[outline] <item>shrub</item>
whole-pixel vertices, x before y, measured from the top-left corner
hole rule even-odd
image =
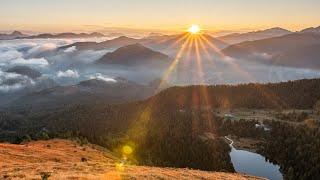
[[[51,175],[51,173],[49,172],[40,172],[41,179],[44,180],[48,180]]]

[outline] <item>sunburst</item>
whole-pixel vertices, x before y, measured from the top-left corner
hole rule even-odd
[[[201,30],[202,29],[198,26],[200,25],[193,24],[188,30],[189,33],[194,34],[198,34]]]

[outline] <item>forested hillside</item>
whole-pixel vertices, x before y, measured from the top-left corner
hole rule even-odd
[[[257,109],[262,108],[275,109],[280,108],[284,109],[288,108],[307,109],[311,109],[320,97],[320,79],[312,79],[306,80],[301,80],[278,83],[260,84],[255,83],[239,85],[198,86],[182,87],[176,87],[168,89],[153,97],[157,102],[158,105],[163,104],[181,108],[196,108],[208,106],[211,108],[253,108]]]
[[[229,123],[221,118],[214,115],[212,110],[216,108],[249,108],[282,109],[290,108],[305,109],[312,109],[320,97],[320,79],[313,79],[271,84],[250,84],[234,86],[223,85],[215,86],[203,86],[175,87],[167,89],[144,101],[124,104],[112,105],[106,103],[68,106],[48,112],[29,109],[7,110],[0,114],[0,127],[1,131],[0,139],[18,143],[27,139],[45,139],[53,137],[80,137],[108,148],[117,153],[123,145],[128,144],[135,149],[132,156],[127,157],[126,161],[137,164],[157,166],[186,167],[207,170],[225,171],[234,172],[229,156],[230,148],[226,142],[222,140],[223,135],[232,134],[265,139],[264,152],[272,159],[284,167],[284,171],[289,173],[288,163],[272,155],[268,148],[276,144],[269,144],[269,135],[255,128],[255,122],[240,121],[236,123]],[[305,143],[296,145],[305,149]],[[282,158],[287,159],[291,155],[285,154]],[[205,137],[207,133],[211,134],[211,138]],[[294,169],[300,168],[298,162]],[[301,177],[296,175],[292,177]]]

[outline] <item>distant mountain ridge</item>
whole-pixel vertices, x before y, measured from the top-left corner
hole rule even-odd
[[[273,58],[273,63],[279,65],[289,66],[296,67],[301,67],[313,69],[320,69],[320,42],[319,44],[298,48],[299,49],[294,49],[281,53]]]
[[[202,44],[207,47],[208,47],[207,50],[212,51],[209,53],[217,53],[217,51],[224,48],[228,46],[229,44],[214,37],[208,34],[202,34],[198,36],[195,36],[191,34],[187,33],[183,33],[183,34],[172,35],[154,36],[142,39],[141,45],[142,44],[153,49],[164,53],[169,55],[173,57],[176,56],[179,51],[182,47],[184,45],[191,45],[192,43],[192,49],[189,51],[195,53],[192,55],[195,55],[196,49],[195,43],[191,42],[195,42],[195,39],[197,39],[201,42],[202,42],[199,46]]]
[[[303,30],[300,31],[300,33],[320,33],[320,26],[316,27],[313,27],[307,28]]]
[[[230,34],[223,36],[218,37],[218,39],[219,39],[230,44],[234,44],[239,43],[246,41],[252,41],[269,38],[282,36],[285,35],[292,33],[294,33],[290,31],[282,28],[276,27],[274,28],[272,28],[264,30],[250,32],[244,33],[236,33]]]
[[[312,33],[292,33],[284,36],[254,41],[249,41],[236,44],[229,46],[221,51],[226,55],[238,59],[243,59],[263,63],[281,65],[294,67],[301,68],[308,68],[319,69],[320,67],[319,61],[320,55],[318,52],[320,43],[320,34]]]
[[[100,42],[78,42],[68,45],[60,47],[60,49],[66,49],[70,47],[76,47],[77,50],[97,50],[112,49],[116,49],[120,47],[136,43],[138,43],[139,40],[138,39],[130,38],[125,36],[121,36],[113,39]]]
[[[90,33],[78,33],[80,34],[68,32],[66,33],[61,33],[55,34],[45,33],[31,36],[21,37],[19,38],[29,39],[43,39],[60,38],[98,38],[105,37],[105,35],[101,33],[96,32]],[[20,37],[16,37],[18,38]]]
[[[154,84],[146,85],[141,85],[127,80],[122,78],[114,78],[115,81],[107,81],[100,79],[91,79],[80,82],[74,85],[62,86],[58,86],[27,94],[11,103],[11,107],[20,106],[27,106],[40,107],[44,105],[48,108],[53,107],[58,107],[62,105],[87,104],[102,102],[113,104],[141,100],[150,96],[153,94],[158,86]]]
[[[113,50],[125,46],[138,43],[142,45],[153,49],[154,50],[159,51],[171,55],[175,54],[187,40],[188,34],[184,33],[183,34],[173,35],[159,35],[146,37],[141,39],[137,39],[124,36],[119,37],[114,39],[104,41],[99,43],[95,42],[79,42],[65,46],[60,47],[60,49],[64,49],[75,46],[79,50],[98,50],[111,49]],[[219,49],[226,48],[228,44],[207,34],[201,35],[209,42],[214,45]]]
[[[17,38],[26,37],[29,35],[25,34],[21,33],[23,32],[17,31],[13,31],[12,33],[8,34],[0,34],[0,40],[9,40]]]

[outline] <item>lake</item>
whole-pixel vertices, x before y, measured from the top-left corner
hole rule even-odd
[[[259,154],[243,150],[238,150],[234,148],[231,143],[230,147],[231,146],[232,147],[232,151],[230,152],[231,160],[236,171],[236,172],[243,173],[256,176],[267,178],[271,180],[280,180],[284,179],[280,171],[280,167],[265,160],[265,157]]]

